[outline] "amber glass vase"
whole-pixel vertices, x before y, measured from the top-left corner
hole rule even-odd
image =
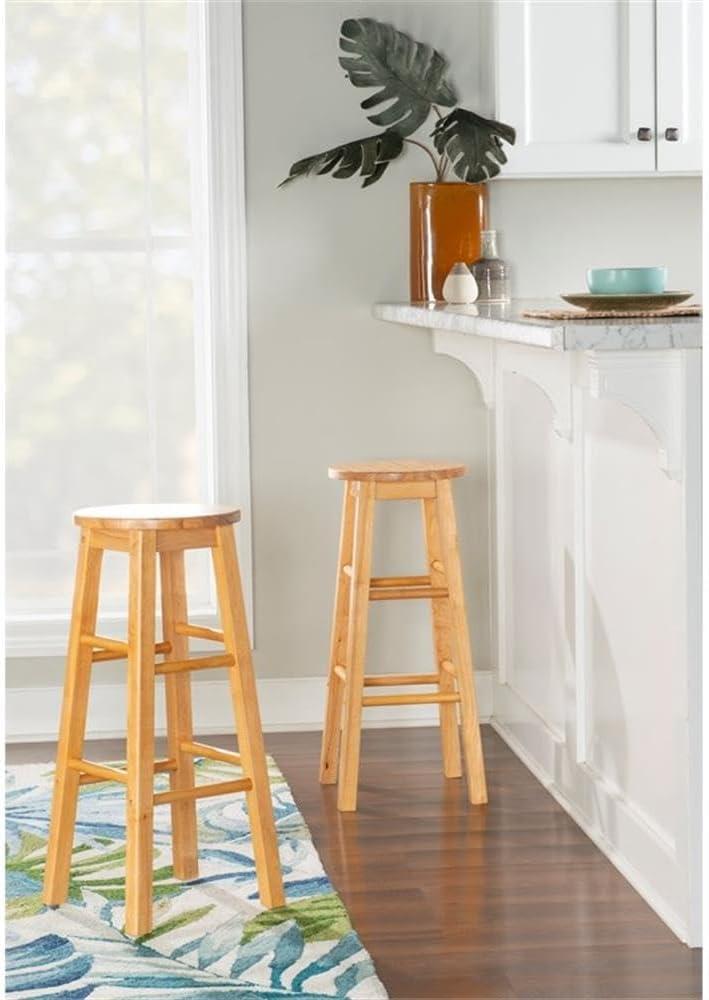
[[[457,183],[410,183],[410,286],[411,300],[415,302],[429,302],[441,300],[443,283],[451,266],[459,260],[470,264],[481,256],[481,231],[487,228],[487,189],[485,184]]]

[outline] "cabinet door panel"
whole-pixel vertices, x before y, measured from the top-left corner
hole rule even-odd
[[[517,145],[510,150],[506,174],[568,174],[653,172],[655,168],[654,35],[654,5],[652,0],[503,0],[497,4],[497,117],[518,129]],[[650,129],[650,141],[638,141],[639,128]]]
[[[702,78],[702,0],[657,0],[657,45],[658,167],[660,171],[701,171]],[[666,131],[676,129],[676,133]]]

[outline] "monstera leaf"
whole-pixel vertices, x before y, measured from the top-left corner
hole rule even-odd
[[[456,103],[456,95],[450,83],[443,78],[448,65],[443,56],[430,46],[415,41],[392,26],[370,18],[346,19],[341,26],[340,48],[346,55],[339,56],[339,62],[354,86],[381,88],[360,104],[365,111],[391,101],[390,105],[377,113],[367,116],[370,122],[405,136],[412,134],[427,118],[433,104],[451,107]]]
[[[386,131],[380,134],[367,137],[342,144],[326,151],[297,161],[291,166],[289,175],[279,186],[285,185],[298,177],[313,173],[322,174],[333,172],[332,176],[339,179],[350,177],[358,171],[364,179],[362,187],[366,187],[376,182],[382,175],[391,161],[402,153],[404,140],[401,135],[392,131]]]
[[[515,129],[507,125],[481,116],[461,108],[457,109],[438,121],[432,134],[435,148],[441,154],[445,153],[451,163],[454,173],[462,180],[468,182],[483,182],[497,175],[507,160],[501,140],[514,144],[516,137]]]

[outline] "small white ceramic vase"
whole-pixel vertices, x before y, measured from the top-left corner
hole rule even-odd
[[[450,304],[470,304],[475,302],[478,297],[479,291],[477,283],[468,266],[463,262],[456,262],[449,271],[442,287],[443,299]]]

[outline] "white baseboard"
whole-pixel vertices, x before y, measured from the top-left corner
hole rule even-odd
[[[321,730],[324,715],[326,682],[322,676],[280,679],[263,678],[258,681],[259,700],[264,729],[268,731],[296,731]],[[6,742],[38,742],[56,739],[62,693],[61,686],[46,687],[7,688],[6,693]],[[234,727],[228,684],[225,680],[213,681],[195,681],[192,686],[195,733],[200,734],[229,733]],[[121,684],[96,684],[92,686],[86,736],[91,739],[124,737],[126,713],[125,686]],[[416,726],[437,724],[438,710],[434,704],[408,706],[390,706],[365,710],[363,725],[368,728]],[[488,721],[492,713],[492,674],[480,671],[475,677],[481,721]],[[156,733],[165,734],[164,699],[159,692],[156,701]],[[390,689],[380,688],[377,693],[387,693]]]
[[[702,942],[692,940],[687,923],[668,902],[665,894],[661,893],[638,869],[596,823],[590,821],[564,792],[551,774],[522,744],[510,728],[493,718],[490,723],[507,745],[567,813],[675,934],[683,942],[692,947],[700,947]],[[644,845],[647,839],[645,830],[637,830],[636,839]],[[654,870],[651,864],[648,869]]]

